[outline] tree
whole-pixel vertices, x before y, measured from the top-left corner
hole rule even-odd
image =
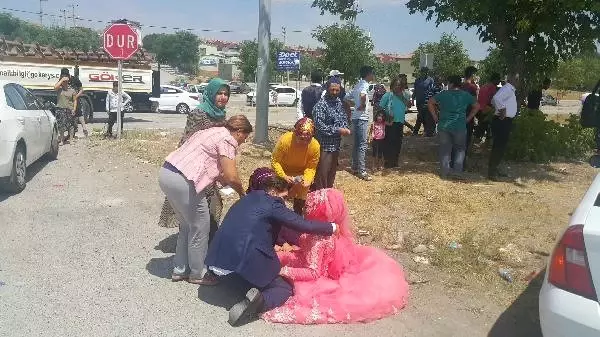
[[[441,37],[439,42],[429,42],[420,44],[414,54],[411,64],[415,69],[419,69],[420,61],[420,56],[426,54],[433,54],[433,67],[430,73],[435,76],[439,76],[443,78],[453,75],[457,75],[462,76],[465,68],[471,64],[469,57],[462,41],[458,40],[455,35],[444,33]]]
[[[198,45],[199,41],[197,36],[189,32],[180,31],[173,34],[152,34],[146,35],[143,39],[144,48],[155,55],[156,59],[159,63],[164,63],[188,73],[195,74],[197,70],[199,61]]]
[[[411,13],[425,13],[428,20],[435,20],[436,25],[445,22],[456,22],[458,26],[476,30],[481,41],[495,44],[500,51],[508,72],[512,74],[520,74],[519,92],[521,97],[540,78],[556,69],[559,60],[566,60],[586,50],[592,49],[600,36],[600,3],[596,0],[546,1],[536,0],[482,0],[474,2],[467,0],[409,0],[406,5]],[[336,15],[347,17],[354,17],[358,14],[349,0],[313,0],[313,6]]]
[[[250,82],[254,82],[258,63],[258,44],[256,40],[252,41],[246,40],[241,43],[239,61],[238,65],[245,81]],[[280,51],[285,50],[283,43],[276,39],[270,41],[270,61],[269,72],[271,80],[275,80],[277,77],[282,75],[282,72],[277,72],[276,67],[277,53]]]
[[[305,54],[301,55],[301,59],[300,72],[301,76],[306,76],[310,78],[311,73],[316,70],[318,69],[322,69],[322,67],[318,58],[310,55],[303,55]]]
[[[485,83],[489,81],[491,76],[494,72],[499,74],[502,76],[506,75],[507,71],[507,67],[502,56],[502,52],[496,48],[490,48],[488,51],[488,56],[480,62],[479,67],[478,74],[480,78],[480,83]]]
[[[4,35],[8,40],[20,40],[24,43],[36,43],[42,45],[51,46],[57,48],[66,48],[75,50],[88,51],[95,50],[101,47],[101,40],[98,32],[88,28],[80,27],[63,28],[59,27],[46,27],[30,23],[16,18],[9,14],[4,13],[0,13],[0,35]]]
[[[325,46],[321,58],[321,64],[326,69],[336,69],[344,72],[347,80],[353,81],[358,79],[360,67],[364,65],[373,65],[374,61],[372,53],[374,46],[370,37],[362,30],[357,26],[351,23],[342,24],[335,24],[328,26],[319,26],[313,34],[314,38]]]
[[[599,79],[600,69],[600,56],[597,54],[586,54],[567,61],[561,62],[558,67],[556,72],[554,75],[553,86],[563,92],[568,90],[581,91],[591,91]]]
[[[464,0],[411,0],[406,2],[411,14],[416,12],[427,13],[427,20],[435,19],[437,25],[443,22],[457,22],[459,26],[476,29],[481,41],[495,44],[501,51],[508,73],[521,75],[521,81],[517,85],[522,95],[535,83],[556,68],[560,59],[568,59],[591,47],[600,35],[600,5],[594,0],[549,1],[529,0],[520,1],[498,0],[483,0],[475,2]]]

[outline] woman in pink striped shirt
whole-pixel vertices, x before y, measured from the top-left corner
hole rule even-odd
[[[173,208],[180,223],[180,227],[172,276],[173,281],[187,280],[191,284],[211,285],[216,284],[216,279],[204,266],[204,260],[207,252],[210,227],[210,218],[206,194],[204,190],[218,180],[225,185],[229,185],[241,196],[245,195],[235,163],[236,149],[245,142],[253,127],[244,115],[237,115],[230,118],[224,127],[215,127],[199,131],[194,134],[179,148],[167,156],[166,160],[159,173],[159,184]]]

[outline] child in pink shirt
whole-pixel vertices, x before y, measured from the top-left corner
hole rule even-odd
[[[380,111],[375,116],[375,120],[371,125],[369,131],[369,139],[371,143],[372,151],[372,169],[374,170],[383,168],[384,158],[384,151],[385,131],[386,125],[385,116],[384,112]]]

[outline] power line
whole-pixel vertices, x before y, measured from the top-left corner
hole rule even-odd
[[[193,28],[189,28],[173,27],[157,25],[139,25],[142,27],[152,28],[167,29],[179,31],[193,31],[202,32],[225,33],[232,33],[249,34],[249,31],[239,31],[233,30]],[[16,9],[12,8],[0,7],[0,10],[13,12],[27,14],[40,15],[40,21],[43,16],[49,17],[53,17],[66,20],[66,17],[63,15],[59,15],[47,13],[39,12],[35,12],[24,10]],[[72,16],[68,17],[68,18],[84,22],[109,24],[113,22],[110,21],[93,19],[89,19],[78,17]],[[312,33],[313,30],[308,31],[298,30],[290,30],[287,32],[296,33]],[[48,0],[41,0],[46,1]]]

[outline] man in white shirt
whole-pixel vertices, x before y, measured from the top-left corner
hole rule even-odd
[[[492,99],[492,104],[495,108],[495,114],[491,123],[491,127],[493,138],[493,143],[489,161],[488,176],[489,179],[495,181],[500,177],[507,177],[506,173],[499,172],[498,168],[503,157],[508,143],[513,121],[517,114],[518,107],[516,93],[516,89],[514,85],[518,80],[518,74],[508,76],[507,83],[496,92]]]
[[[108,125],[107,132],[106,136],[111,137],[113,136],[112,131],[113,126],[117,120],[118,100],[119,100],[118,89],[118,82],[113,82],[113,86],[112,90],[108,91],[106,97],[106,104],[105,108],[109,116],[108,121]],[[122,132],[123,129],[123,122],[125,106],[132,101],[131,97],[127,93],[123,91],[123,94],[121,98],[121,120],[122,122],[120,126]]]
[[[354,141],[352,155],[352,170],[355,175],[364,180],[368,181],[372,180],[366,170],[365,158],[367,149],[367,133],[369,125],[370,105],[368,94],[369,82],[374,81],[374,69],[370,66],[363,66],[360,70],[361,79],[352,90],[351,95],[355,108],[351,115],[352,125],[351,131],[353,136]]]

